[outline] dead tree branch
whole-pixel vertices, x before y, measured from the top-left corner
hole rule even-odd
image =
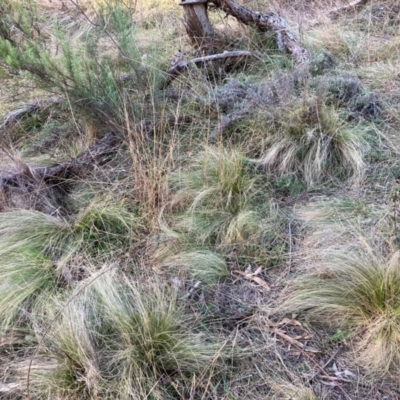
[[[328,13],[328,16],[332,18],[338,17],[339,15],[348,11],[353,11],[363,6],[368,3],[369,0],[355,0],[342,6],[331,9]]]
[[[64,191],[60,189],[60,185],[66,182],[71,178],[82,175],[83,171],[91,169],[96,165],[103,163],[114,150],[115,146],[122,140],[116,133],[109,133],[96,144],[90,147],[76,158],[64,162],[50,167],[30,167],[21,160],[16,160],[13,156],[14,171],[0,174],[0,211],[9,207],[13,207],[29,209],[34,209],[52,214],[58,211],[60,205],[63,201]]]
[[[210,3],[213,3],[215,7],[234,17],[245,25],[253,26],[263,32],[273,32],[279,49],[281,51],[287,51],[290,53],[297,63],[301,64],[309,60],[310,56],[307,50],[300,45],[299,41],[291,32],[285,21],[275,13],[271,12],[266,13],[254,12],[247,9],[231,0],[210,0]]]
[[[89,167],[96,163],[105,155],[109,154],[114,150],[114,146],[118,143],[118,136],[114,133],[108,133],[96,144],[90,147],[76,158],[67,161],[51,167],[28,167],[30,177],[42,180],[53,179],[67,179],[73,175],[78,175],[82,168]],[[0,175],[0,190],[8,186],[17,187],[21,177],[21,172],[4,175]],[[24,178],[28,175],[26,167],[22,173]]]
[[[52,99],[47,99],[36,101],[32,103],[26,105],[21,108],[10,113],[6,116],[3,122],[0,126],[0,129],[2,129],[13,123],[17,121],[25,115],[31,112],[37,111],[47,106],[57,104],[59,103],[59,99],[51,98]]]
[[[161,89],[165,89],[169,85],[180,75],[187,71],[194,66],[201,67],[205,66],[209,62],[210,62],[232,58],[236,58],[240,59],[246,57],[258,57],[260,56],[256,53],[248,51],[225,51],[222,53],[211,55],[195,58],[191,60],[184,60],[179,62],[174,65],[167,71],[168,77],[166,81],[162,84]]]

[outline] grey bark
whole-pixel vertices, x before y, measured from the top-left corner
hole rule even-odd
[[[180,4],[183,8],[183,22],[192,44],[202,52],[206,54],[210,54],[213,52],[213,48],[215,35],[213,27],[208,17],[207,8],[208,0],[182,0]]]

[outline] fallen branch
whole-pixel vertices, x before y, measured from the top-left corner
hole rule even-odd
[[[95,163],[99,161],[102,156],[111,152],[118,141],[118,136],[114,133],[108,133],[96,144],[90,147],[76,158],[67,161],[51,167],[38,167],[34,168],[30,167],[25,168],[22,173],[24,178],[29,174],[30,177],[43,180],[52,179],[64,179],[68,178],[72,175],[78,175],[82,168],[91,166]],[[18,184],[21,172],[17,172],[4,176],[0,176],[0,189],[10,185],[14,187]]]
[[[210,3],[213,3],[215,7],[221,9],[229,15],[234,17],[245,25],[253,26],[263,32],[273,32],[279,49],[282,52],[287,51],[290,53],[297,63],[301,64],[309,60],[310,56],[308,51],[301,46],[298,40],[291,32],[284,19],[283,19],[273,12],[263,13],[251,11],[231,0],[210,0]]]
[[[358,9],[367,4],[370,0],[355,0],[350,3],[348,1],[345,5],[333,8],[326,12],[322,14],[317,18],[313,21],[311,21],[307,26],[309,30],[313,28],[321,25],[325,23],[327,18],[334,20],[338,18],[342,14],[350,12],[354,12]]]
[[[354,11],[355,9],[360,7],[368,3],[369,0],[356,0],[342,6],[331,9],[328,13],[328,14],[331,18],[339,16],[342,13],[344,13],[350,10]]]
[[[272,332],[277,336],[286,341],[290,344],[292,345],[300,351],[300,353],[310,360],[317,368],[327,379],[331,378],[331,377],[326,371],[323,366],[322,366],[312,357],[304,350],[303,345],[304,344],[299,345],[294,339],[287,335],[279,329],[273,329]],[[335,385],[347,400],[352,400],[352,399],[349,395],[339,383]]]
[[[7,152],[6,153],[12,160],[18,171],[0,174],[0,211],[8,203],[19,208],[31,208],[48,213],[52,213],[57,212],[63,202],[64,191],[60,189],[60,185],[75,176],[81,175],[83,170],[92,169],[94,165],[104,162],[104,158],[114,151],[114,147],[121,140],[116,133],[109,133],[96,144],[90,147],[76,158],[64,162],[50,167],[30,167],[21,160],[17,160]]]
[[[177,63],[170,68],[167,72],[168,77],[166,81],[161,85],[160,89],[164,89],[172,83],[177,77],[185,72],[194,66],[199,67],[205,66],[206,63],[225,59],[232,58],[254,57],[258,57],[260,56],[256,53],[248,51],[225,51],[222,53],[195,58],[191,60],[184,60]]]
[[[42,108],[46,106],[59,103],[59,99],[53,98],[50,99],[40,100],[26,105],[23,107],[8,114],[5,118],[3,122],[0,126],[0,130],[6,127],[12,123],[18,120],[28,113],[35,111],[37,111]]]

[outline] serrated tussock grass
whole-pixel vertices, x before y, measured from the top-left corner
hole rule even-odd
[[[170,228],[184,235],[187,241],[193,245],[210,247],[218,250],[230,248],[245,249],[248,244],[257,246],[262,239],[268,248],[269,232],[279,232],[282,221],[277,207],[272,198],[267,178],[256,170],[253,164],[237,149],[216,148],[218,149],[207,148],[185,171],[171,175],[170,184],[173,195],[172,206],[175,211],[170,224]]]
[[[322,272],[307,274],[298,279],[291,297],[284,306],[293,311],[307,312],[313,320],[328,324],[332,328],[345,330],[353,334],[356,339],[358,351],[358,358],[364,367],[368,368],[370,373],[379,376],[396,373],[400,370],[400,266],[399,259],[400,253],[396,252],[387,260],[380,256],[374,255],[371,249],[367,249],[362,253],[349,252],[349,254],[335,255],[323,265]]]
[[[35,154],[49,143],[49,159],[78,156],[85,138],[95,139],[112,130],[123,143],[100,160],[85,182],[68,181],[68,203],[60,218],[33,211],[17,211],[0,216],[0,396],[20,378],[21,382],[12,398],[25,397],[26,365],[35,350],[30,396],[35,399],[77,400],[235,398],[307,399],[336,397],[338,388],[320,385],[320,379],[303,380],[325,356],[331,360],[331,342],[355,343],[360,367],[357,378],[342,385],[351,397],[373,397],[363,380],[364,369],[377,377],[399,374],[398,296],[398,256],[386,257],[398,246],[397,201],[387,196],[398,177],[397,65],[399,37],[395,18],[381,16],[393,1],[363,4],[325,25],[322,21],[302,34],[302,43],[313,53],[324,52],[315,69],[294,65],[290,54],[277,54],[275,36],[240,27],[230,19],[218,26],[219,13],[209,14],[217,31],[218,48],[262,51],[262,58],[219,62],[192,68],[166,87],[166,72],[178,48],[184,61],[198,56],[185,42],[186,35],[177,16],[183,9],[169,0],[80,0],[78,8],[23,14],[23,2],[6,0],[7,10],[0,24],[0,69],[6,70],[7,79],[0,89],[1,98],[15,82],[17,98],[25,84],[46,96],[58,94],[70,129],[50,122],[57,116],[53,109],[16,122],[23,135],[7,140],[19,149],[32,143]],[[323,335],[314,335],[310,324],[303,323],[278,339],[273,325],[286,330],[285,320],[266,322],[260,311],[280,305],[282,288],[297,274],[305,276],[282,295],[291,297],[283,309],[294,312],[298,321],[309,316]],[[277,1],[289,26],[298,17],[313,24],[304,11],[313,8],[313,18],[328,11],[324,2],[293,2]],[[296,359],[286,350],[289,336],[301,342],[309,335],[320,352]],[[221,133],[217,143],[206,140],[217,125],[231,118],[234,123]],[[69,204],[81,187],[97,187],[79,203]],[[387,136],[381,142],[371,139],[373,123]],[[229,81],[244,81],[238,96],[228,90]],[[349,352],[335,359],[341,366],[353,363]],[[315,195],[342,198],[314,205]],[[363,247],[370,240],[379,253]],[[233,358],[239,351],[247,354],[244,359]],[[202,281],[194,292],[189,283]],[[54,134],[64,149],[50,140]],[[294,213],[303,213],[301,221],[294,219]],[[380,171],[371,180],[371,170]]]
[[[31,211],[27,212],[0,213],[0,256],[2,261],[0,267],[0,330],[5,331],[19,318],[27,318],[37,296],[42,295],[48,295],[56,289],[58,281],[54,263],[51,256],[59,252],[60,239],[63,235],[68,234],[68,225],[54,217],[37,212]]]
[[[49,298],[45,304],[41,304],[42,310],[35,315],[34,324],[38,340],[43,340],[44,352],[51,356],[56,362],[55,368],[32,376],[32,390],[39,398],[47,393],[54,398],[83,399],[99,399],[103,393],[102,388],[101,362],[96,345],[94,317],[90,310],[90,304],[85,297],[77,298],[66,307],[61,299],[53,296]],[[55,315],[59,310],[63,310],[60,316]],[[51,327],[45,325],[52,321]]]
[[[188,273],[192,278],[200,280],[202,283],[209,284],[215,283],[224,278],[228,275],[228,270],[226,262],[220,255],[208,250],[196,250],[192,251],[182,252],[166,258],[162,263],[163,266],[169,268],[174,269],[178,271],[182,269]]]
[[[146,282],[136,283],[126,276],[119,276],[112,272],[107,272],[91,284],[85,292],[75,298],[71,294],[72,302],[65,306],[65,297],[54,298],[46,305],[42,315],[46,315],[45,319],[37,319],[35,326],[39,338],[43,332],[43,326],[49,319],[53,321],[55,312],[60,309],[64,309],[60,317],[53,323],[44,339],[41,351],[57,360],[57,367],[50,373],[35,378],[32,385],[41,395],[47,393],[58,398],[115,398],[128,399],[132,398],[173,399],[177,395],[186,396],[186,389],[198,385],[207,393],[207,381],[222,372],[228,352],[224,350],[225,344],[215,337],[205,336],[198,330],[196,319],[190,319],[178,303],[176,292],[157,279]],[[205,382],[200,383],[203,372],[207,375]]]
[[[360,125],[350,125],[335,107],[326,105],[323,99],[318,97],[295,101],[289,106],[284,108],[282,117],[277,121],[269,138],[269,148],[261,159],[261,162],[268,171],[282,175],[299,174],[310,187],[334,177],[350,178],[355,182],[359,181],[365,169],[364,155],[369,147],[366,138],[366,129]]]
[[[75,257],[84,258],[90,266],[90,260],[97,262],[110,258],[114,254],[125,250],[130,247],[130,242],[135,238],[138,219],[135,215],[119,205],[114,205],[107,201],[93,201],[74,218],[68,221],[36,211],[15,211],[0,214],[0,256],[2,260],[0,267],[0,302],[1,330],[6,330],[15,320],[24,316],[29,316],[30,311],[39,297],[60,291],[67,284],[72,284],[91,273],[90,268],[85,271],[80,271],[82,276],[73,278],[75,265]]]

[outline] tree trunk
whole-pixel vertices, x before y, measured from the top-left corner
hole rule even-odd
[[[214,30],[209,20],[207,10],[207,4],[208,0],[182,0],[180,4],[183,8],[183,20],[188,35],[193,45],[203,53],[210,54],[213,52],[214,36]]]

